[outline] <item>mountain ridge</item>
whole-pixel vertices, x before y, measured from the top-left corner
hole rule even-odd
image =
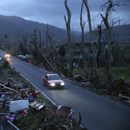
[[[0,15],[0,38],[4,38],[5,34],[6,35],[8,36],[8,40],[14,41],[18,41],[19,39],[19,34],[29,34],[34,32],[34,29],[37,29],[37,31],[41,31],[42,42],[45,42],[46,38],[46,35],[47,25],[43,23],[38,23],[40,22],[30,20],[26,20],[23,18],[16,16],[8,16]],[[116,40],[118,43],[123,42],[128,43],[130,40],[130,24],[126,25],[124,25],[114,26],[112,30],[113,30],[113,34],[116,34]],[[56,42],[58,41],[67,42],[68,40],[67,31],[64,29],[59,28],[51,25],[48,25],[48,27],[50,31],[51,37],[52,35],[52,40]],[[81,33],[80,31],[76,31],[72,30],[71,32],[72,34],[72,38],[74,34],[75,42],[81,42]],[[89,42],[90,36],[89,32],[85,32],[84,37],[85,35],[85,42]],[[93,40],[96,41],[97,37],[97,31],[95,30],[93,30]],[[100,40],[103,41],[103,38]],[[73,42],[73,39],[72,40]]]

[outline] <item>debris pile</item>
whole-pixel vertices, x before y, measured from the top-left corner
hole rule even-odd
[[[41,102],[37,100],[37,98],[32,101],[27,93],[31,93],[29,88],[23,89],[23,86],[20,90],[16,90],[9,88],[11,87],[5,87],[5,85],[2,85],[5,91],[8,90],[8,92],[5,92],[6,96],[8,97],[6,101],[2,100],[4,98],[1,98],[1,102],[3,102],[3,104],[1,106],[1,111],[0,115],[4,118],[4,123],[5,121],[9,121],[11,122],[21,130],[33,129],[50,130],[58,130],[56,129],[66,130],[70,129],[71,130],[85,130],[85,128],[80,127],[81,119],[81,117],[79,123],[78,123],[71,117],[72,113],[72,107],[64,106],[55,106],[48,104],[44,103],[46,102]],[[21,95],[21,92],[26,92],[25,96]],[[9,97],[7,96],[8,94],[9,96]]]
[[[44,101],[40,99],[42,95],[41,91],[36,89],[28,82],[20,76],[18,72],[11,68],[9,68],[9,70],[0,74],[2,74],[0,80],[0,128],[8,130],[26,130],[31,129],[52,130],[80,130],[86,130],[88,129],[80,127],[81,121],[81,117],[79,113],[79,122],[72,118],[72,107],[64,106],[55,106],[49,101],[44,99]]]

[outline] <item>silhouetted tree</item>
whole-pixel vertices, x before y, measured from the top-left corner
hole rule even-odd
[[[114,44],[112,46],[112,27],[113,27],[116,22],[117,24],[117,21],[111,25],[111,22],[109,21],[110,15],[111,10],[115,7],[113,6],[120,6],[118,2],[118,4],[113,3],[113,1],[108,0],[108,2],[106,2],[106,3],[102,5],[103,11],[104,11],[105,6],[106,8],[105,15],[103,16],[104,15],[100,13],[100,14],[102,18],[107,31],[107,35],[108,39],[107,38],[107,43],[106,56],[107,54],[106,61],[106,77],[109,82],[111,79],[111,59],[113,46]]]
[[[81,50],[83,59],[84,67],[84,76],[88,78],[89,77],[88,68],[88,62],[86,61],[86,57],[84,47],[84,27],[86,22],[83,21],[82,18],[83,4],[83,0],[82,2],[80,15],[80,19],[81,33],[82,39],[81,43],[82,45]]]
[[[92,27],[91,22],[92,22],[91,18],[90,11],[88,4],[88,0],[83,0],[83,2],[86,8],[87,14],[88,23],[89,27],[90,37],[90,41],[92,49],[93,55],[93,62],[92,75],[91,74],[92,78],[97,79],[98,79],[98,75],[97,64],[97,57],[96,56],[97,52],[96,54],[97,50],[95,46],[94,47],[93,36]]]
[[[59,49],[58,53],[60,56],[64,56],[66,52],[65,47],[66,46],[62,45],[61,46]]]
[[[6,39],[9,37],[6,35],[3,37]]]
[[[67,11],[68,21],[67,19],[64,15],[64,17],[66,25],[68,37],[68,58],[69,68],[69,72],[72,72],[72,70],[73,66],[72,68],[73,62],[72,64],[73,60],[72,62],[73,58],[73,52],[72,47],[71,34],[70,29],[71,31],[70,27],[71,17],[71,12],[67,4],[67,0],[65,0],[64,5],[65,3],[65,7]]]

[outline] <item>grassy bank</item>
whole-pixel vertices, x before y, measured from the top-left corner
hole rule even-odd
[[[128,64],[124,65],[126,66],[112,66],[111,69],[112,74],[113,78],[118,78],[123,77],[126,82],[130,82],[130,65]],[[99,77],[105,77],[105,67],[101,67],[99,68],[98,69]],[[83,75],[84,71],[83,72],[83,67],[78,66],[80,67],[76,68],[76,70],[77,68],[76,73]],[[89,76],[91,73],[91,68],[89,68]],[[75,72],[75,70],[72,71]]]

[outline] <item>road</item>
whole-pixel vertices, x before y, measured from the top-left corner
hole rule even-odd
[[[130,130],[130,107],[121,105],[116,102],[100,96],[94,93],[84,90],[78,86],[72,83],[71,81],[63,79],[64,80],[66,85],[65,89],[59,90],[51,90],[44,86],[42,81],[42,77],[45,73],[49,73],[47,71],[37,67],[31,64],[24,61],[22,61],[15,57],[11,56],[11,57],[7,59],[14,68],[30,81],[47,96],[51,100],[56,104],[59,105],[68,105],[72,107],[73,107],[74,113],[73,117],[77,119],[78,121],[78,113],[80,112],[82,117],[82,121],[81,125],[89,130]],[[0,52],[0,56],[1,55],[5,54],[2,52]]]

